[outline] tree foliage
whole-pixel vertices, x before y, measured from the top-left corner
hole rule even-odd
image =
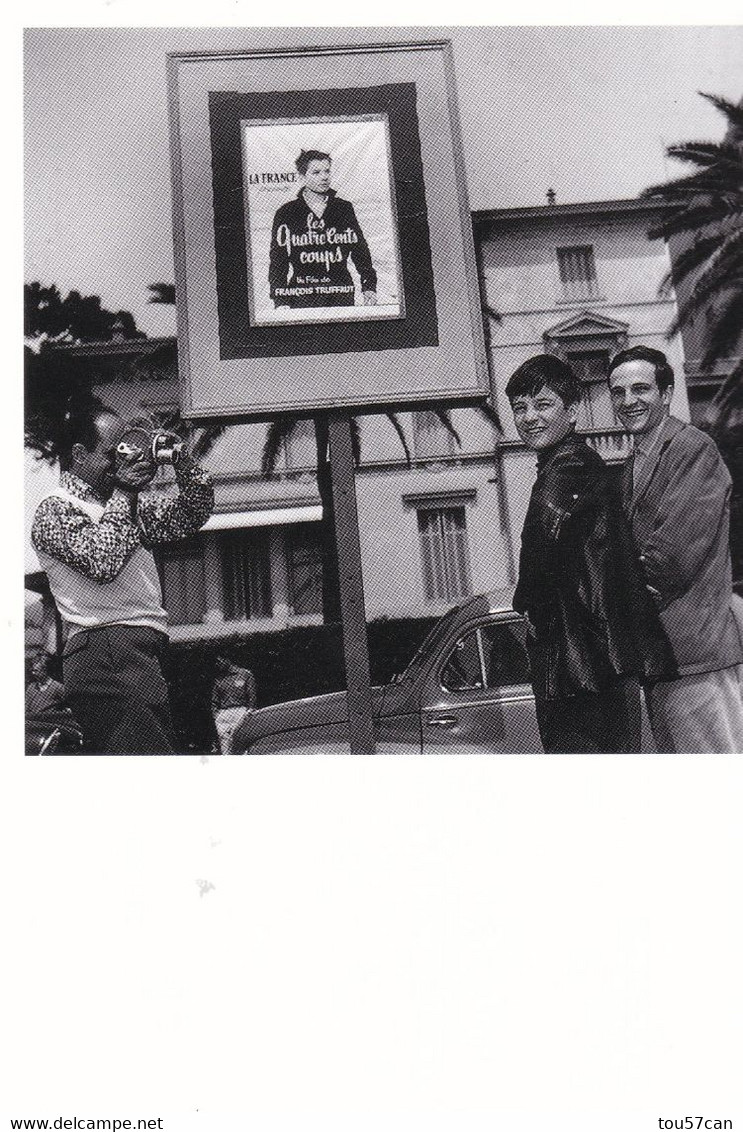
[[[24,326],[26,341],[24,356],[25,397],[24,428],[25,446],[50,463],[56,462],[70,419],[103,405],[93,392],[91,376],[67,350],[53,348],[83,342],[111,341],[115,333],[126,339],[145,339],[146,335],[138,331],[133,315],[127,311],[110,312],[102,308],[98,296],[83,297],[74,289],[64,300],[55,285],[47,286],[35,282],[24,286]],[[187,440],[196,459],[201,459],[208,453],[224,430],[222,424],[196,428],[184,421],[177,410],[157,410],[144,422],[152,427],[172,430]],[[149,368],[166,370],[177,363],[175,345],[167,343],[148,355]],[[172,302],[167,291],[175,292],[171,284],[158,284],[149,289],[165,296],[151,301]]]
[[[26,344],[24,352],[24,437],[26,446],[48,462],[56,461],[71,417],[97,407],[100,403],[93,393],[90,381],[67,351],[53,349],[54,345],[111,340],[116,333],[132,340],[146,337],[137,330],[133,314],[123,310],[112,312],[102,307],[99,296],[83,296],[74,289],[63,299],[55,284],[48,286],[36,281],[24,286],[24,333]]]
[[[74,289],[63,299],[56,285],[46,286],[37,281],[24,285],[24,335],[29,342],[65,341],[80,342],[103,341],[111,340],[115,332],[129,339],[145,337],[137,329],[134,317],[129,311],[121,310],[114,312],[102,308],[100,297],[96,295],[84,296]]]
[[[56,461],[64,444],[68,424],[72,418],[91,410],[98,402],[92,392],[90,381],[83,376],[67,353],[47,348],[37,352],[26,346],[24,353],[24,445],[50,464]]]
[[[689,237],[689,245],[678,255],[664,285],[684,285],[685,291],[676,317],[669,330],[669,336],[686,327],[701,313],[707,320],[707,340],[700,366],[707,371],[736,353],[743,329],[743,99],[737,105],[715,95],[702,94],[724,117],[727,129],[722,142],[692,141],[667,147],[668,155],[687,164],[693,171],[678,180],[648,188],[642,196],[667,206],[661,220],[650,236]],[[737,360],[708,409],[702,424],[717,444],[733,479],[730,537],[734,576],[739,584],[743,578],[743,380],[743,360]]]
[[[712,94],[701,94],[726,118],[727,130],[723,142],[680,142],[667,148],[667,155],[692,166],[692,172],[674,181],[649,187],[641,196],[666,206],[660,222],[650,233],[651,237],[689,236],[693,242],[678,257],[665,284],[689,284],[687,293],[679,305],[678,313],[668,332],[670,337],[687,325],[702,311],[709,317],[708,342],[700,365],[707,371],[734,352],[743,326],[743,101],[737,105]],[[743,362],[734,367],[736,380],[743,373]]]

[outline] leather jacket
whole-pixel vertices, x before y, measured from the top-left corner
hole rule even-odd
[[[527,640],[535,695],[547,699],[600,691],[622,676],[633,676],[644,682],[675,677],[675,660],[645,580],[621,503],[619,484],[597,453],[574,433],[538,455],[538,472],[524,524],[518,586],[513,599],[514,608],[527,615],[530,629]]]

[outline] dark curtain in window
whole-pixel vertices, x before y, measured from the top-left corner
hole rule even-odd
[[[267,617],[272,616],[269,537],[266,532],[251,529],[225,532],[220,536],[220,552],[223,580],[225,620],[231,621]]]
[[[163,604],[168,614],[168,622],[173,625],[199,624],[203,622],[206,609],[206,602],[203,547],[201,539],[197,537],[157,548],[155,555],[162,588]]]

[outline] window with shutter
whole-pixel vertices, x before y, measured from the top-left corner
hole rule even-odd
[[[422,559],[425,598],[429,601],[438,600],[455,601],[471,595],[472,589],[465,511],[464,507],[438,509],[420,508],[417,513]]]
[[[599,297],[599,292],[593,246],[577,246],[557,249],[558,268],[565,301]]]

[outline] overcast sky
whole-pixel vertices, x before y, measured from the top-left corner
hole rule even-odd
[[[633,196],[648,184],[681,171],[663,164],[663,143],[722,136],[721,116],[697,95],[699,89],[741,97],[742,27],[491,27],[454,29],[176,28],[40,28],[26,30],[25,89],[26,117],[26,279],[101,295],[105,307],[132,310],[140,327],[152,335],[175,329],[171,311],[146,305],[147,283],[173,279],[165,57],[169,50],[227,49],[422,38],[442,34],[453,38],[470,201],[473,209],[543,203],[546,189],[554,186],[560,202]]]

